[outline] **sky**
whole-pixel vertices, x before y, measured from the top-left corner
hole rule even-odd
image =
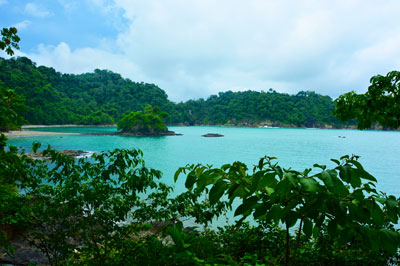
[[[335,98],[344,93],[353,90],[362,94],[368,89],[370,77],[378,74],[385,75],[391,70],[400,70],[400,1],[346,0],[325,1],[299,0],[165,0],[161,1],[149,0],[0,0],[0,28],[15,26],[21,39],[17,56],[27,56],[39,65],[52,67],[61,72],[77,74],[91,72],[95,69],[106,69],[119,73],[124,77],[139,82],[154,83],[167,92],[169,99],[175,102],[207,97],[221,91],[262,90],[267,91],[271,88],[279,92],[294,94],[302,90],[310,90]],[[7,57],[4,52],[0,52],[0,57]]]

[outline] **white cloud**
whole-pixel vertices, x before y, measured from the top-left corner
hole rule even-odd
[[[71,0],[58,0],[58,2],[64,9],[65,10],[69,12],[76,11],[76,10],[79,6],[79,2]]]
[[[309,0],[299,1],[229,0],[206,0],[182,1],[176,0],[154,1],[124,0],[107,1],[101,0],[88,0],[105,11],[122,9],[124,18],[130,22],[129,27],[123,29],[115,41],[108,41],[94,48],[82,48],[71,51],[66,43],[62,43],[55,47],[43,46],[34,54],[29,55],[40,64],[47,64],[65,72],[91,71],[95,68],[108,68],[134,80],[155,83],[165,90],[172,100],[184,100],[196,97],[205,97],[217,91],[246,89],[267,90],[271,87],[279,91],[293,93],[303,90],[312,90],[335,97],[350,90],[365,91],[371,76],[377,74],[385,74],[392,69],[400,69],[400,3],[396,0],[381,2],[355,0],[351,1],[323,1]]]
[[[42,18],[48,17],[53,15],[54,14],[42,7],[30,2],[26,4],[24,10],[26,14],[30,15],[35,17]]]
[[[32,22],[29,20],[26,20],[19,22],[14,25],[14,27],[16,27],[19,31],[22,30],[26,29]]]

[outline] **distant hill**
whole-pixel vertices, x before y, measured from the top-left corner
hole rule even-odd
[[[201,125],[199,124],[218,125],[228,124],[233,125],[267,125],[307,127],[344,126],[331,113],[335,105],[329,96],[324,96],[311,92],[300,92],[296,95],[282,94],[271,89],[266,92],[247,91],[241,92],[222,92],[207,99],[190,100],[185,102],[176,103],[169,101],[166,93],[156,85],[133,81],[121,77],[121,75],[107,70],[96,70],[92,73],[78,74],[63,74],[45,66],[38,66],[26,57],[7,59],[0,58],[0,88],[7,88],[14,89],[19,95],[23,97],[28,108],[25,117],[28,124],[91,124],[96,125],[116,123],[125,112],[142,110],[147,104],[155,106],[168,113],[167,124],[174,124]]]

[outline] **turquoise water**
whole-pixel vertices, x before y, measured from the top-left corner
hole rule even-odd
[[[215,127],[170,127],[170,129],[184,136],[148,137],[95,136],[83,135],[71,135],[16,138],[9,140],[9,144],[21,147],[30,153],[32,141],[40,141],[44,146],[51,145],[56,149],[71,149],[93,151],[104,151],[116,148],[137,148],[143,151],[147,166],[160,170],[164,173],[163,182],[173,185],[173,175],[179,167],[194,163],[211,164],[217,167],[223,164],[238,161],[244,162],[251,168],[265,155],[278,157],[280,165],[298,170],[312,167],[313,163],[324,164],[334,167],[329,158],[337,158],[346,154],[355,154],[361,156],[360,161],[368,171],[378,179],[378,189],[390,194],[400,196],[400,132],[314,129],[251,128]],[[111,132],[116,131],[116,127],[72,127],[68,128],[41,128],[36,130],[45,131],[70,132]],[[184,191],[184,181],[182,176],[174,188],[177,193]],[[200,136],[207,133],[219,133],[225,136],[221,138],[205,138]],[[342,135],[346,138],[338,138]]]

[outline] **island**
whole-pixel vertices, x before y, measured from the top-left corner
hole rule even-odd
[[[178,136],[183,134],[178,134],[172,131],[169,131],[164,121],[164,119],[169,115],[165,112],[161,111],[159,107],[157,106],[146,105],[143,111],[130,112],[126,112],[120,120],[118,121],[117,126],[118,132],[106,133],[88,133],[91,135],[108,135],[131,136]]]

